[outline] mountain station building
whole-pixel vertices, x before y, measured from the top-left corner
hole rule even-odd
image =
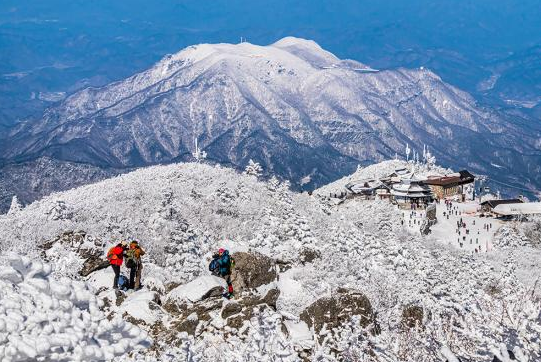
[[[503,205],[510,204],[515,205],[523,202],[522,200],[518,199],[493,199],[495,200],[490,200],[482,202],[481,205],[481,211],[484,212],[489,213],[493,213],[494,209],[498,207],[499,205]]]
[[[391,190],[392,200],[401,208],[409,208],[414,205],[418,208],[424,208],[434,200],[433,193],[429,185],[425,184],[424,181],[413,178],[409,179],[403,179],[398,183],[393,184]]]
[[[447,197],[460,196],[462,197],[462,201],[464,201],[464,185],[470,184],[475,181],[475,177],[471,173],[466,170],[463,170],[457,173],[449,175],[441,176],[432,176],[425,180],[425,183],[430,186],[436,198],[443,199]]]
[[[391,197],[390,187],[381,181],[374,179],[368,179],[366,180],[352,181],[345,186],[349,193],[356,197],[360,197],[364,199],[390,199]]]

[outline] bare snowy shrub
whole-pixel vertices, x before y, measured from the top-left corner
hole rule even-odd
[[[541,245],[541,217],[539,216],[534,216],[536,217],[532,217],[530,221],[524,224],[524,233],[525,235],[529,240],[532,245],[539,246]]]

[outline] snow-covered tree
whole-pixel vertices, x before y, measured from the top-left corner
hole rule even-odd
[[[425,161],[427,165],[429,170],[435,167],[436,165],[436,157],[433,155],[431,153],[427,147]]]
[[[109,320],[100,308],[103,304],[88,287],[85,283],[68,279],[56,280],[51,276],[51,266],[40,261],[33,261],[29,258],[13,254],[8,257],[7,264],[0,267],[0,359],[7,362],[24,361],[97,361],[110,360],[133,350],[148,347],[151,341],[145,331],[123,319],[118,314]]]
[[[250,158],[249,162],[244,171],[245,174],[254,176],[259,177],[260,177],[263,171],[263,169],[259,163],[255,162],[251,159]]]
[[[11,205],[9,210],[8,213],[9,214],[13,214],[20,211],[23,207],[21,203],[19,201],[17,196],[15,194],[12,199]]]

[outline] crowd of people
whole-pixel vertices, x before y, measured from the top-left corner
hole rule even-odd
[[[449,220],[451,228],[456,219],[456,225],[454,225],[454,231],[455,239],[459,248],[470,249],[472,253],[489,252],[489,245],[488,241],[492,232],[493,222],[487,222],[482,225],[483,229],[480,228],[481,224],[478,218],[468,215],[460,205],[453,201],[444,199],[437,201],[438,205],[444,203],[444,208],[440,215],[445,221]],[[405,224],[411,228],[421,227],[423,224],[424,212],[413,209],[403,213],[404,217],[401,222],[403,226]],[[448,238],[447,236],[451,236],[451,229],[445,238],[450,244],[453,238]],[[467,248],[466,244],[472,245]]]

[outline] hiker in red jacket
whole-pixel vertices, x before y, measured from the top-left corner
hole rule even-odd
[[[107,254],[107,258],[110,262],[111,266],[113,269],[115,275],[114,278],[113,288],[118,290],[118,283],[120,275],[120,268],[123,262],[124,255],[127,245],[125,242],[122,242],[113,247],[109,250]]]

